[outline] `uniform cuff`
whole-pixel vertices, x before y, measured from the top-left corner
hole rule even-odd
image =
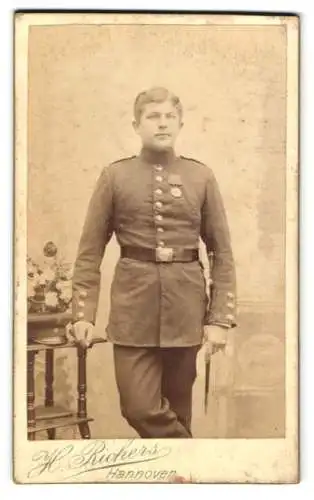
[[[98,296],[91,291],[81,289],[74,292],[73,291],[72,311],[72,322],[83,321],[89,322],[95,324],[96,320],[96,316]]]
[[[206,316],[205,324],[209,325],[213,325],[222,326],[228,328],[232,328],[237,326],[236,317],[236,307],[235,296],[234,292],[229,290],[225,290],[217,289],[213,288],[212,295],[208,312]]]

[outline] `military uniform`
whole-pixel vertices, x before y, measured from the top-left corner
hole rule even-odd
[[[214,175],[208,167],[195,160],[176,155],[171,151],[157,153],[144,148],[139,155],[118,161],[103,169],[90,202],[78,250],[73,279],[73,322],[82,319],[95,323],[100,283],[100,267],[106,246],[114,232],[121,249],[121,257],[117,263],[111,288],[111,306],[107,328],[108,338],[114,343],[116,377],[120,393],[122,413],[143,437],[188,437],[190,433],[190,405],[192,385],[195,378],[195,362],[197,351],[202,341],[204,323],[231,327],[235,326],[235,272],[228,227],[224,207]],[[181,384],[186,385],[185,406],[180,417],[183,428],[178,421],[179,404],[171,403],[160,388],[167,386],[167,381],[163,380],[167,365],[174,381],[173,367],[182,377],[168,393],[179,393]],[[197,257],[200,237],[204,242],[208,252],[214,252],[211,301],[209,305],[203,269]],[[138,425],[138,421],[150,411],[149,424]],[[142,386],[140,397],[132,380],[137,380],[137,387]]]

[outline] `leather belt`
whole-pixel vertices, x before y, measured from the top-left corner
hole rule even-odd
[[[170,262],[191,262],[199,260],[199,253],[198,249],[186,249],[165,247],[151,248],[147,248],[127,246],[123,246],[121,249],[121,258],[128,258],[136,260],[144,261],[169,263]]]

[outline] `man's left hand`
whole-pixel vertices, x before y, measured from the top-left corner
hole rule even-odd
[[[211,355],[218,351],[225,349],[227,342],[229,328],[216,325],[204,325],[204,342],[206,349],[206,355]]]

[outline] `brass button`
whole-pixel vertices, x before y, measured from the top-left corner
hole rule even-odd
[[[158,246],[160,247],[164,247],[165,245],[164,241],[159,241]]]
[[[234,309],[235,306],[234,303],[228,302],[227,305],[228,308],[233,309]]]
[[[234,316],[230,314],[228,314],[227,316],[226,314],[226,319],[230,321],[233,321],[234,320]]]
[[[83,301],[79,301],[78,304],[79,307],[84,307],[85,306],[85,302]]]
[[[162,171],[163,169],[164,168],[160,165],[155,165],[155,170],[158,171]]]
[[[227,295],[227,297],[232,299],[233,297],[234,299],[234,294],[232,292],[228,292]]]
[[[162,193],[163,193],[161,189],[157,188],[155,191],[155,194],[158,195],[162,195]]]
[[[87,292],[83,290],[79,292],[79,296],[82,298],[86,298],[87,296]]]
[[[159,209],[162,208],[163,204],[162,202],[158,201],[155,203],[155,207]]]
[[[165,231],[164,230],[162,227],[158,227],[157,230],[157,231],[161,233]]]
[[[163,220],[163,216],[159,214],[155,216],[156,221],[162,221]]]
[[[157,175],[155,179],[156,179],[157,182],[162,182],[163,181],[163,177],[158,175]]]

